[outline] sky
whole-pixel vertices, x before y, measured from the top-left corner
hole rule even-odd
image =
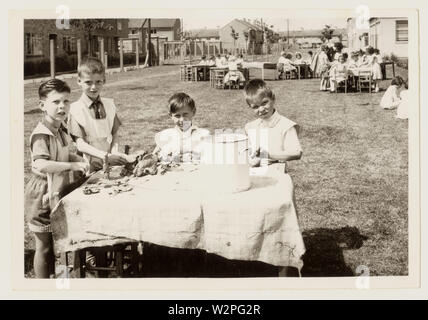
[[[342,18],[319,18],[315,19],[295,18],[289,18],[289,30],[301,30],[302,28],[306,30],[313,29],[322,29],[327,23],[334,28],[346,28],[346,17]],[[184,30],[196,29],[203,28],[214,29],[218,27],[222,27],[235,18],[241,19],[246,17],[240,16],[236,16],[234,17],[218,17],[212,18],[184,17],[183,20]],[[260,17],[269,25],[274,25],[274,31],[287,31],[287,18],[268,18]],[[254,19],[248,18],[252,21]]]

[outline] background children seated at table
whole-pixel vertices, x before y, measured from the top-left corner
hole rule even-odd
[[[211,56],[207,63],[209,65],[207,66],[213,67],[211,66],[216,66],[216,59],[214,55],[211,55]]]
[[[358,68],[358,62],[359,56],[358,52],[353,52],[351,55],[351,59],[348,59],[348,69],[354,69]]]
[[[237,63],[238,67],[242,67],[243,61],[244,63],[243,55],[241,54],[239,54],[236,60],[236,65]]]
[[[400,76],[396,76],[391,82],[391,84],[386,91],[383,96],[380,102],[380,106],[384,109],[392,109],[396,108],[400,104],[401,100],[399,96],[399,91],[403,85],[404,81]]]
[[[217,54],[215,61],[215,66],[218,67],[222,67],[221,55],[219,54]]]
[[[292,62],[295,64],[303,64],[302,54],[299,52],[298,51],[295,55],[295,60]]]
[[[408,119],[409,113],[409,102],[408,83],[408,79],[404,84],[404,90],[401,91],[400,94],[401,101],[400,102],[397,109],[397,113],[396,117],[400,119]]]
[[[308,55],[306,59],[304,61],[306,64],[311,65],[312,61],[314,56],[313,57],[313,53],[312,51],[308,51],[307,55],[308,53]]]
[[[358,58],[357,67],[359,67],[365,64],[366,58],[364,51],[360,50],[358,52]]]
[[[338,59],[337,63],[333,64],[330,70],[330,90],[331,92],[335,92],[337,86],[340,82],[347,81],[348,71],[348,67],[346,61],[346,56],[345,54],[341,54]]]
[[[290,53],[285,53],[284,51],[282,52],[277,64],[277,69],[280,74],[280,75],[285,72],[293,72],[297,77],[297,70],[292,61],[291,62],[292,56],[292,54]]]
[[[236,63],[236,59],[233,55],[229,57],[228,66],[229,72],[225,75],[224,80],[225,85],[231,81],[232,81],[239,84],[240,82],[244,82],[246,80],[243,74],[238,69],[238,64]]]
[[[202,138],[209,135],[209,130],[198,128],[193,122],[193,118],[196,112],[196,107],[195,102],[190,96],[183,92],[172,94],[168,101],[169,114],[175,126],[176,127],[163,130],[155,135],[156,146],[153,152],[163,162],[187,163],[200,161],[201,151],[201,144]]]
[[[204,54],[201,58],[200,63],[199,61],[198,65],[208,65],[208,62],[205,55]]]

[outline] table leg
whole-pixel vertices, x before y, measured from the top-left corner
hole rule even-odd
[[[392,63],[393,76],[395,79],[395,63]]]
[[[117,246],[115,252],[116,271],[118,277],[120,278],[123,277],[123,249],[121,246]]]
[[[300,277],[300,274],[297,268],[285,266],[286,267],[279,267],[278,270],[278,277]]]
[[[83,250],[78,250],[74,251],[74,255],[73,268],[75,275],[76,278],[85,278],[85,272],[84,268],[86,257],[86,250],[82,249]]]

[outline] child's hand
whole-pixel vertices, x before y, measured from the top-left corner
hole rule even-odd
[[[249,155],[250,159],[251,158],[259,157],[260,155],[260,147],[252,151],[251,152]]]
[[[129,162],[126,159],[119,155],[115,154],[109,154],[108,158],[108,162],[109,164],[114,166],[115,165],[125,165]]]
[[[71,165],[71,171],[79,171],[83,173],[84,174],[88,171],[89,171],[90,166],[89,163],[85,162],[72,162]]]
[[[261,162],[261,158],[257,157],[251,157],[249,160],[249,165],[252,167],[259,167]]]

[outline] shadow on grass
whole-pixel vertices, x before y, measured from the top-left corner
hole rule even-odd
[[[211,278],[222,277],[226,278],[231,277],[278,277],[278,267],[266,263],[254,261],[230,260],[215,254],[210,254],[203,250],[195,249],[183,249],[166,247],[144,242],[143,267],[143,272],[142,277],[193,277],[202,278],[207,277]]]
[[[332,277],[355,276],[354,270],[347,266],[343,254],[343,250],[348,250],[359,249],[368,238],[360,233],[356,227],[345,227],[338,229],[318,228],[302,232],[306,248],[306,252],[303,257],[304,265],[302,269],[302,277]]]

